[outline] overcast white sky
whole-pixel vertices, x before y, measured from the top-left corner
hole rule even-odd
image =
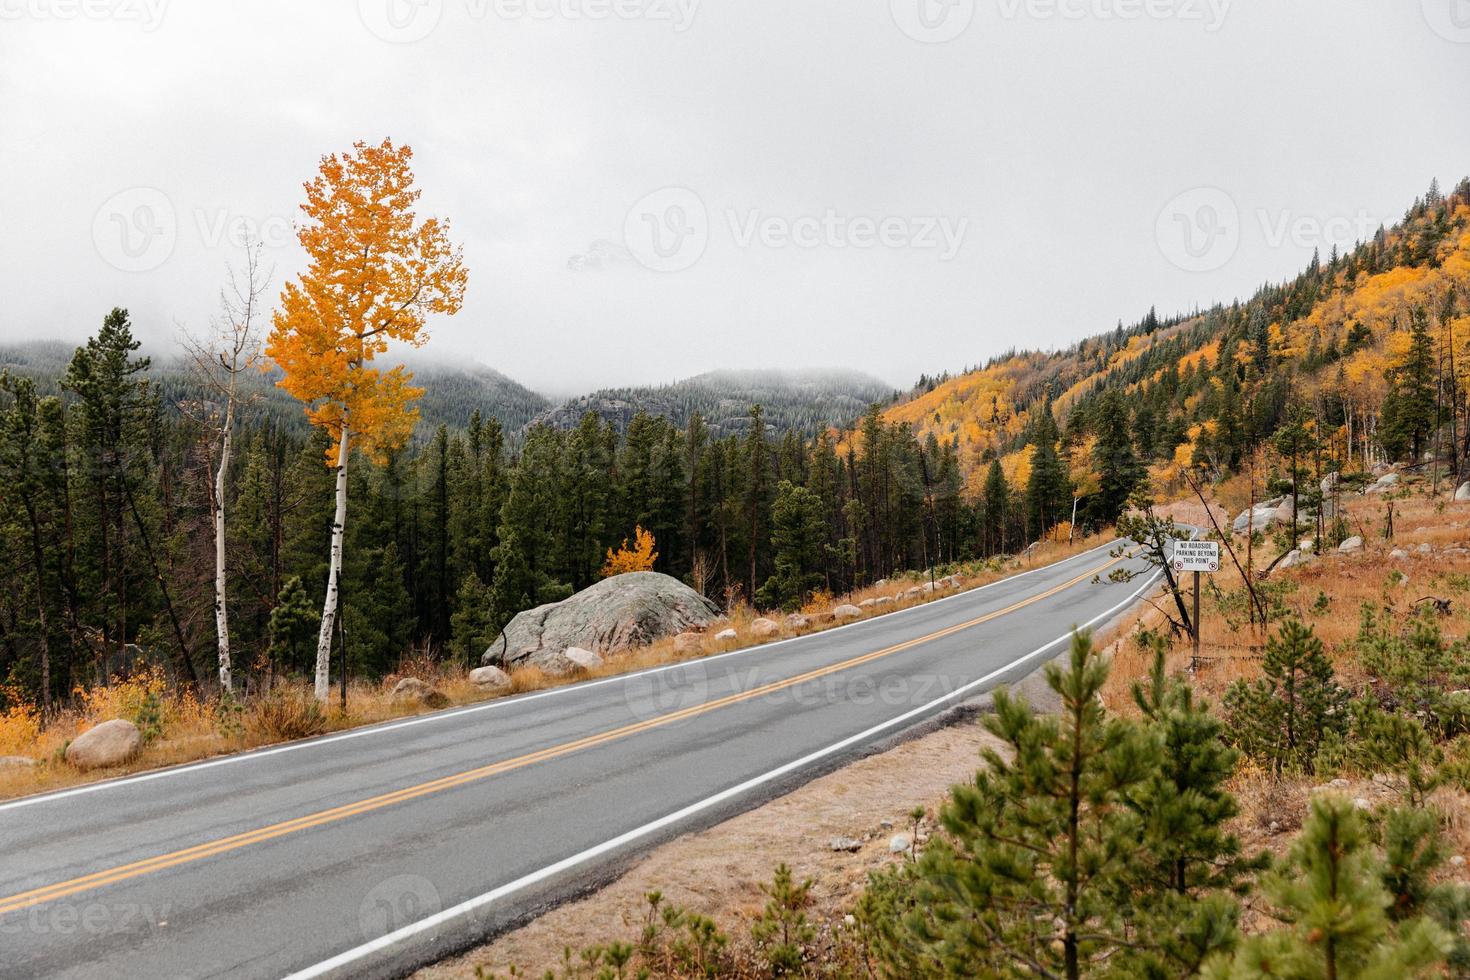
[[[475,358],[548,393],[668,379],[718,367],[835,366],[865,369],[897,385],[1016,346],[1059,346],[1157,307],[1168,312],[1235,296],[1299,269],[1318,242],[1349,241],[1398,216],[1435,175],[1447,186],[1470,171],[1470,0],[325,0],[226,4],[196,0],[0,0],[0,338],[84,338],[114,304],[129,307],[144,338],[160,342],[208,318],[241,227],[264,236],[281,282],[300,268],[289,223],[321,155],[387,136],[414,146],[424,211],[450,217],[472,273],[463,313],[432,325],[431,351]]]

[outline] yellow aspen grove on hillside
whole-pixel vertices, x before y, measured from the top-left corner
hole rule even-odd
[[[309,256],[308,269],[284,289],[265,350],[284,373],[279,385],[303,403],[310,422],[332,434],[326,465],[335,467],[336,505],[331,537],[329,573],[315,665],[315,696],[324,700],[328,693],[331,634],[338,609],[350,436],[374,459],[405,443],[419,413],[411,403],[421,394],[401,364],[382,371],[371,364],[394,340],[420,347],[426,340],[425,321],[429,314],[454,315],[461,307],[468,278],[459,247],[449,242],[447,221],[416,217],[413,208],[419,196],[410,167],[412,150],[385,139],[379,146],[356,142],[351,153],[323,157],[318,176],[305,185],[307,222],[298,231],[298,240]]]

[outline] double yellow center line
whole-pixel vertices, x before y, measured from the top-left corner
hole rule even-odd
[[[971,620],[850,659],[654,718],[564,743],[524,755],[311,814],[39,888],[0,898],[0,915],[221,854],[433,794],[600,745],[778,691],[857,666],[966,630],[1043,600],[1080,583],[1121,561],[1116,557],[1057,586]]]

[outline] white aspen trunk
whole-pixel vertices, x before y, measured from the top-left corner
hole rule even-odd
[[[317,651],[315,678],[315,697],[324,703],[329,695],[329,678],[332,630],[338,610],[339,582],[341,572],[344,530],[347,499],[348,425],[345,416],[341,428],[336,477],[336,505],[331,540],[328,581]]]
[[[215,481],[214,519],[215,541],[215,605],[217,636],[219,681],[222,692],[233,692],[227,605],[226,538],[225,508],[224,503],[226,471],[230,461],[233,417],[233,403],[227,408],[221,446],[221,455]]]

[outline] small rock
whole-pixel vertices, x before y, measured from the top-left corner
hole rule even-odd
[[[422,680],[414,677],[404,677],[396,684],[391,693],[390,700],[395,703],[416,702],[430,708],[438,708],[446,706],[449,702],[447,697]]]
[[[898,854],[907,852],[912,846],[912,839],[906,834],[897,834],[890,839],[889,848],[890,853]]]
[[[11,755],[0,756],[0,770],[11,768],[30,768],[38,765],[37,761],[31,758],[25,756]]]
[[[596,653],[579,647],[568,647],[562,653],[562,657],[572,665],[574,669],[589,670],[602,666],[604,662],[602,657]]]
[[[1422,554],[1427,554],[1432,552],[1432,545],[1428,542],[1421,542],[1417,547],[1417,551]]]
[[[1390,558],[1398,560],[1407,559],[1409,556],[1408,552],[1402,549],[1396,548],[1390,552]]]
[[[762,617],[752,621],[750,625],[750,632],[756,639],[763,639],[773,637],[780,634],[780,626],[773,620]]]
[[[123,719],[114,719],[102,723],[81,734],[66,747],[65,760],[80,768],[87,769],[116,765],[126,761],[138,752],[142,744],[142,734],[134,723]]]
[[[856,619],[862,616],[862,610],[856,606],[849,604],[842,604],[835,607],[832,612],[834,619],[839,621],[844,620]]]
[[[1359,536],[1354,535],[1344,540],[1338,547],[1339,553],[1349,553],[1361,551],[1363,547],[1363,539]]]
[[[492,666],[486,666],[473,669],[468,676],[471,682],[482,688],[499,689],[511,687],[512,681],[508,674],[499,668]]]
[[[1449,858],[1449,864],[1456,867],[1464,866],[1466,862],[1464,856],[1456,854]]]
[[[864,609],[870,608],[876,605],[876,599],[872,598],[867,598],[862,600],[857,604],[859,608]]]
[[[1268,832],[1275,834],[1280,831],[1280,825],[1277,821],[1273,820],[1268,824]]]
[[[1371,809],[1371,804],[1367,799],[1360,797],[1354,799],[1353,804],[1355,808],[1361,811],[1366,811]]]
[[[1303,538],[1298,543],[1297,549],[1304,554],[1309,554],[1315,551],[1315,538]]]
[[[791,613],[785,617],[785,625],[788,630],[795,631],[805,630],[810,627],[811,621],[808,616],[798,613]]]
[[[1465,502],[1470,501],[1470,480],[1459,486],[1455,492],[1454,499],[1457,502]]]
[[[920,586],[915,586],[904,591],[903,596],[910,599],[922,596],[924,590]]]
[[[873,600],[875,606],[880,606],[889,605],[894,602],[894,598],[891,596],[879,596]]]
[[[855,852],[861,849],[862,845],[861,841],[850,837],[839,836],[829,839],[829,849],[835,852]]]
[[[884,820],[880,821],[880,827],[883,829],[892,829],[895,825],[893,820]]]
[[[850,914],[846,914],[843,919],[844,926],[848,928],[856,927],[857,921],[854,915]]]
[[[677,634],[674,638],[674,652],[679,655],[689,655],[698,653],[702,648],[702,634],[687,631]]]
[[[738,636],[737,631],[733,628],[727,628],[716,633],[714,639],[719,642],[736,640]]]

